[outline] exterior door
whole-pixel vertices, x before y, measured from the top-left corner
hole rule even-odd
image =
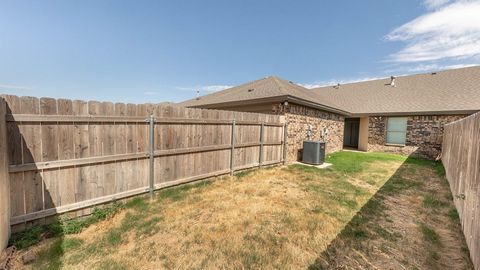
[[[358,148],[359,133],[359,129],[360,119],[358,118],[348,118],[345,120],[344,139],[344,146],[356,148]]]

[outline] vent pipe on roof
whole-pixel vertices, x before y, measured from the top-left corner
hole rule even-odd
[[[391,79],[390,86],[395,87],[397,86],[395,84],[396,78],[395,76],[391,76]]]

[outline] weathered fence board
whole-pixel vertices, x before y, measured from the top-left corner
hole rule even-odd
[[[229,173],[232,150],[232,121],[237,121],[234,127],[235,137],[233,151],[233,169],[238,170],[283,162],[284,120],[282,116],[237,112],[185,108],[176,106],[149,104],[131,104],[44,98],[5,96],[8,112],[0,112],[2,120],[6,121],[6,139],[9,146],[5,153],[9,159],[7,181],[10,186],[11,214],[11,224],[17,226],[59,213],[75,211],[79,214],[87,213],[89,207],[149,191],[149,124],[145,121],[151,114],[155,118],[154,131],[154,185],[156,189]],[[260,134],[263,123],[262,141]]]
[[[444,135],[442,150],[442,161],[445,167],[446,173],[454,199],[455,205],[459,214],[462,227],[475,269],[480,269],[480,112],[461,120],[446,125]]]
[[[6,101],[0,97],[0,254],[7,245],[10,234],[10,184],[8,174],[8,152],[7,145],[8,141],[7,132],[7,128],[5,118],[1,117],[7,113]]]

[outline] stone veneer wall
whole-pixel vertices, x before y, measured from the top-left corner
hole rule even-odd
[[[386,128],[388,116],[377,116],[369,117],[368,151],[377,151],[392,152],[406,154],[412,154],[430,159],[436,159],[441,152],[442,141],[444,129],[444,124],[464,118],[466,115],[441,115],[437,116],[408,116],[407,121],[407,127],[406,142],[405,146],[394,146],[386,144]]]
[[[291,104],[285,107],[280,105],[273,110],[276,113],[284,114],[288,123],[287,134],[288,145],[287,146],[287,161],[290,162],[300,160],[303,147],[303,141],[307,139],[307,134],[308,126],[311,125],[312,129],[312,135],[314,140],[320,140],[320,133],[324,128],[328,128],[328,135],[326,141],[326,154],[342,150],[343,146],[344,124],[344,117],[340,115],[294,104]]]

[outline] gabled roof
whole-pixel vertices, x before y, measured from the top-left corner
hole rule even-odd
[[[395,87],[390,85],[390,78],[340,85],[340,87],[333,86],[311,89],[318,97],[318,102],[328,101],[355,115],[382,114],[390,115],[407,113],[412,114],[436,114],[459,113],[471,113],[480,110],[480,66],[462,68],[423,74],[395,77]]]
[[[221,104],[221,106],[260,103],[270,101],[291,101],[309,106],[314,107],[343,114],[348,114],[347,112],[338,109],[338,106],[328,101],[320,103],[316,102],[318,98],[314,92],[301,86],[275,76],[271,76],[254,81],[197,98],[188,100],[178,104],[187,107],[217,108]]]
[[[188,107],[217,108],[224,108],[231,106],[287,101],[345,115],[379,115],[426,114],[430,115],[437,114],[469,114],[480,110],[480,66],[476,66],[429,73],[396,77],[394,87],[390,85],[390,78],[333,86],[321,87],[314,89],[309,89],[274,76],[268,77],[194,99],[188,100],[179,104]]]

